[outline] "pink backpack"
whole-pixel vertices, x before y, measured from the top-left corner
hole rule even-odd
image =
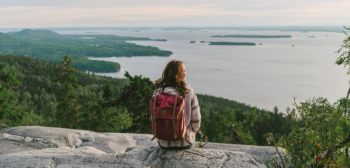
[[[186,127],[184,109],[184,99],[178,95],[159,94],[151,98],[150,105],[150,110],[152,117],[152,131],[154,136],[152,139],[153,141],[155,137],[162,140],[166,140],[170,141],[179,140],[185,137],[186,133]]]

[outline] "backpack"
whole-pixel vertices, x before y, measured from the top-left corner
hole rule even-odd
[[[165,140],[169,141],[180,140],[185,137],[186,133],[186,127],[184,109],[184,100],[181,96],[177,95],[161,94],[157,94],[159,95],[153,96],[150,102],[150,112],[152,116],[152,131],[154,136],[152,140],[157,137],[158,139]]]

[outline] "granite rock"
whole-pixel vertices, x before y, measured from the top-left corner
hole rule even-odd
[[[231,144],[209,143],[203,148],[195,148],[184,150],[166,150],[158,147],[156,141],[151,141],[152,135],[148,134],[114,133],[100,133],[84,130],[79,130],[60,128],[32,126],[23,126],[0,130],[0,167],[15,168],[28,167],[67,168],[73,167],[77,168],[96,167],[177,167],[266,167],[265,162],[279,156],[273,147],[241,145]],[[131,151],[126,152],[124,151],[131,146]]]

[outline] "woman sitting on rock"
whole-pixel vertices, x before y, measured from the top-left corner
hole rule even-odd
[[[171,60],[166,66],[162,74],[162,78],[155,83],[155,91],[153,97],[154,97],[160,94],[167,95],[179,95],[182,99],[178,100],[183,101],[184,105],[184,125],[187,129],[184,129],[185,134],[183,137],[177,138],[179,140],[166,140],[157,138],[157,141],[160,147],[168,149],[187,149],[191,148],[195,146],[195,136],[200,127],[201,117],[199,104],[196,95],[190,85],[186,85],[186,79],[187,73],[185,65],[181,61],[175,60]],[[152,122],[154,123],[156,120],[156,116],[152,114]],[[153,127],[153,132],[155,132],[154,129]],[[159,136],[154,135],[158,138]]]

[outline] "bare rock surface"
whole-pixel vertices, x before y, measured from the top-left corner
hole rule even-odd
[[[23,127],[16,127],[5,129],[0,131],[0,155],[3,154],[15,153],[17,151],[26,151],[35,149],[54,148],[64,147],[77,148],[85,146],[90,146],[105,152],[110,153],[116,154],[123,153],[127,147],[140,146],[157,146],[156,142],[150,141],[153,135],[144,134],[100,133],[90,131],[82,130],[67,129],[63,128],[46,127],[32,126],[25,126]]]
[[[225,150],[234,151],[238,151],[248,153],[258,160],[262,162],[263,163],[267,163],[265,162],[270,161],[275,158],[279,158],[279,156],[274,147],[260,146],[243,145],[235,144],[212,143],[211,143],[208,143],[204,148],[208,149]],[[278,149],[281,154],[285,153],[285,149],[279,147]],[[277,161],[280,161],[280,159],[277,159]]]
[[[145,134],[113,133],[98,133],[90,131],[59,128],[31,126],[16,127],[0,130],[0,167],[14,168],[29,167],[60,168],[83,167],[145,167],[253,167],[267,167],[263,164],[267,161],[279,156],[273,147],[209,143],[203,148],[196,148],[185,150],[166,150],[158,147],[156,141],[150,141],[153,135]],[[133,147],[132,151],[124,152],[127,147]]]

